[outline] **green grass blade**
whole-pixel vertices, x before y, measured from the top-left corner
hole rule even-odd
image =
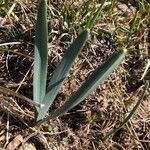
[[[89,31],[82,31],[77,38],[71,45],[64,55],[64,56],[54,72],[48,87],[47,90],[47,92],[42,102],[45,106],[39,110],[39,115],[38,113],[37,121],[43,119],[46,114],[46,113],[53,102],[59,90],[60,86],[64,80],[70,69],[75,59],[85,44],[86,41],[88,37]]]
[[[95,21],[100,14],[106,1],[107,0],[102,0],[101,4],[97,11],[95,12],[93,16],[90,17],[87,23],[86,27],[87,29],[91,29]]]
[[[67,112],[67,111],[71,109],[84,100],[98,85],[104,81],[117,66],[121,63],[125,56],[126,50],[119,52],[115,54],[111,57],[109,58],[107,62],[106,62],[101,66],[99,66],[87,80],[79,89],[78,91],[73,94],[71,98],[67,101],[58,109],[54,112],[50,114],[50,116],[43,120],[44,121],[39,122],[39,124],[47,120],[54,118],[58,116],[60,116]]]
[[[137,17],[138,19],[138,11],[137,11],[134,16],[129,25],[130,27],[129,31],[125,40],[125,43],[128,47],[129,42],[130,43],[132,35],[133,34],[135,29],[137,28],[137,24],[139,24]]]
[[[105,141],[106,140],[112,135],[122,128],[132,117],[135,113],[139,107],[143,100],[145,93],[147,90],[149,86],[149,82],[147,82],[145,86],[144,90],[141,96],[136,104],[130,113],[124,120],[119,127],[113,130],[106,135],[103,140]]]
[[[111,3],[109,11],[109,15],[112,15],[113,14],[113,10],[115,6],[115,5],[117,2],[117,0],[111,0]]]
[[[48,57],[48,45],[47,47],[48,41],[48,35],[47,18],[47,0],[40,0],[39,3],[37,19],[36,25],[35,42],[34,59],[34,68],[33,85],[33,94],[34,98],[33,98],[35,102],[40,103],[44,97],[46,92],[46,85],[47,75]]]

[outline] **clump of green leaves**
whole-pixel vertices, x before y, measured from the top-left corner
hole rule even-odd
[[[86,23],[85,29],[81,32],[68,49],[65,53],[62,59],[56,68],[49,83],[47,89],[46,86],[47,77],[48,57],[48,47],[47,49],[48,41],[48,37],[47,16],[46,18],[47,12],[47,0],[40,0],[39,3],[38,13],[36,27],[35,43],[34,62],[34,70],[33,85],[34,89],[33,91],[34,97],[34,101],[44,107],[36,107],[35,119],[38,125],[45,121],[62,115],[77,105],[85,99],[92,91],[96,89],[96,87],[106,79],[117,66],[121,63],[124,58],[126,53],[126,48],[116,53],[107,61],[103,65],[98,67],[88,78],[78,90],[59,108],[54,112],[50,113],[50,115],[46,118],[44,118],[47,112],[55,99],[57,95],[61,85],[66,77],[74,61],[84,46],[87,40],[94,22],[101,12],[106,0],[102,0],[100,7],[90,17]]]

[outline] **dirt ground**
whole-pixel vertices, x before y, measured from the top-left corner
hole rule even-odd
[[[140,2],[134,1],[114,1],[114,6],[107,5],[97,20],[90,35],[88,42],[77,59],[76,59],[72,68],[53,104],[49,111],[50,112],[61,106],[70,96],[74,92],[75,92],[94,70],[98,66],[105,62],[110,56],[118,50],[122,49],[125,43],[125,38],[128,32],[131,21],[135,13],[138,12],[137,18],[128,47],[128,53],[123,63],[89,96],[81,103],[65,115],[49,121],[42,124],[41,128],[37,131],[33,126],[34,114],[34,106],[30,103],[24,101],[22,97],[18,97],[11,90],[32,100],[32,89],[34,40],[34,36],[37,7],[37,1],[33,0],[8,0],[8,5],[4,4],[5,1],[0,3],[0,149],[15,150],[15,149],[34,150],[113,150],[150,150],[150,87],[146,92],[142,103],[136,113],[129,122],[107,140],[103,141],[104,136],[113,129],[117,128],[132,109],[138,100],[144,88],[145,84],[150,78],[150,72],[148,64],[150,60],[150,2],[145,0]],[[52,74],[67,48],[82,28],[89,14],[98,3],[96,0],[88,1],[82,1],[78,0],[70,1],[61,1],[48,0],[48,13],[49,45],[48,43],[49,53],[48,82]]]

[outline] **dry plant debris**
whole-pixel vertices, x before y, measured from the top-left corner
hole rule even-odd
[[[125,149],[136,149],[149,150],[150,146],[150,89],[146,94],[143,102],[140,108],[131,120],[120,130],[116,133],[106,142],[102,142],[103,136],[112,129],[118,126],[127,114],[133,107],[141,94],[145,81],[150,79],[149,63],[150,57],[150,31],[149,27],[150,23],[150,4],[148,0],[144,0],[139,2],[133,0],[126,1],[122,0],[118,1],[114,0],[114,5],[108,5],[96,23],[87,45],[74,64],[67,79],[61,89],[52,108],[49,110],[52,111],[62,105],[67,98],[85,81],[88,76],[98,65],[103,63],[108,57],[118,49],[121,49],[124,45],[126,34],[129,28],[131,19],[133,18],[133,14],[138,10],[136,26],[137,30],[133,29],[132,35],[129,44],[128,48],[130,52],[126,58],[126,60],[104,83],[83,102],[64,116],[48,122],[44,124],[39,131],[32,128],[33,105],[20,99],[13,95],[0,92],[0,148],[9,147],[19,149],[24,143],[24,147],[31,146],[27,149],[50,149],[54,150],[87,149],[95,150],[100,149],[104,150]],[[33,55],[34,29],[37,7],[37,0],[7,0],[9,1],[1,0],[0,5],[0,86],[10,89],[27,97],[32,100],[32,81],[33,69],[32,71]],[[57,1],[49,0],[48,5],[49,48],[49,71],[48,78],[50,79],[51,75],[57,64],[63,56],[64,52],[83,26],[84,22],[94,7],[98,5],[98,1],[83,1],[79,0],[69,1]]]

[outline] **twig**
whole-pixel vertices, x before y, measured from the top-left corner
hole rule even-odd
[[[150,66],[150,59],[148,59],[147,62],[147,64],[144,72],[140,80],[144,80],[143,79],[146,75]]]
[[[20,42],[9,42],[7,43],[2,43],[1,42],[0,47],[2,46],[15,45],[23,44]]]
[[[3,148],[5,149],[7,145],[9,142],[9,112],[7,112],[7,119],[6,132],[6,140],[5,144]]]
[[[33,65],[33,62],[29,69],[26,73],[24,77],[21,82],[20,82],[18,87],[16,91],[17,92],[18,92],[23,83],[27,77],[31,70]]]

